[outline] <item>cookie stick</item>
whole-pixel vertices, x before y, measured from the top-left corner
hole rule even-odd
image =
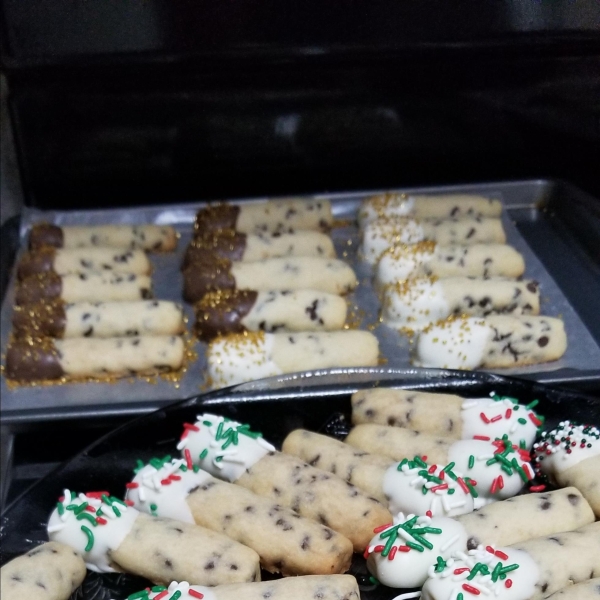
[[[353,367],[376,366],[378,362],[378,340],[372,333],[365,331],[345,331],[323,332],[269,333],[259,332],[226,335],[213,340],[207,350],[208,372],[213,388],[223,387],[262,378],[306,370],[340,367]]]
[[[248,426],[213,415],[199,415],[195,427],[200,430],[186,429],[178,446],[181,451],[189,450],[193,461],[219,479],[234,482],[262,496],[266,496],[304,516],[320,522],[350,539],[356,551],[362,551],[370,539],[372,529],[382,523],[391,521],[391,514],[380,503],[334,475],[315,468],[294,457],[278,452],[259,435],[249,431]]]
[[[173,302],[153,300],[149,301],[96,302],[66,303],[59,301],[41,302],[29,305],[17,305],[13,312],[13,332],[18,336],[44,336],[60,338],[87,337],[104,337],[160,335],[180,334],[186,330],[182,308]]]
[[[516,495],[533,476],[533,469],[529,463],[531,458],[528,452],[511,443],[507,436],[500,440],[492,440],[487,436],[480,436],[476,439],[450,442],[443,439],[406,429],[369,424],[353,427],[345,442],[366,451],[403,461],[415,455],[428,457],[423,459],[439,465],[451,465],[457,472],[462,473],[477,482],[477,490],[475,508],[493,500],[503,499]]]
[[[467,399],[454,395],[385,388],[374,388],[359,391],[352,395],[352,423],[356,425],[368,423],[414,429],[418,431],[442,438],[457,439],[471,439],[477,435],[484,435],[493,438],[500,437],[505,434],[515,443],[524,443],[525,447],[531,448],[544,417],[535,412],[534,407],[538,404],[537,400],[525,405],[519,404],[517,399],[494,394],[487,398],[479,398]]]
[[[336,253],[332,239],[326,234],[315,231],[301,230],[293,233],[252,235],[240,233],[233,230],[224,230],[198,236],[188,246],[184,255],[183,268],[191,263],[206,259],[207,254],[212,254],[235,261],[250,262],[272,258],[292,256],[312,256],[326,258],[336,258]]]
[[[476,219],[472,218],[454,219],[423,220],[408,218],[395,218],[375,221],[367,224],[362,233],[360,251],[361,258],[371,264],[375,264],[386,250],[400,244],[413,244],[427,240],[436,242],[442,245],[460,244],[465,245],[485,243],[496,243],[505,244],[506,236],[500,219],[486,218]]]
[[[228,289],[242,289],[262,291],[311,289],[336,294],[344,294],[353,290],[358,284],[355,273],[348,264],[340,260],[308,257],[275,258],[250,263],[242,262],[233,262],[212,256],[209,261],[189,264],[184,271],[184,286],[183,295],[185,300],[191,303],[198,301],[209,291]]]
[[[589,504],[576,488],[569,487],[553,491],[525,494],[501,501],[491,503],[474,512],[454,517],[467,531],[468,539],[466,547],[470,550],[487,543],[500,546],[516,544],[530,539],[579,528],[594,522],[594,514]]]
[[[66,489],[64,496],[60,499],[50,517],[47,529],[51,539],[70,546],[82,554],[88,569],[99,572],[125,571],[145,577],[156,583],[167,583],[174,577],[202,585],[218,585],[224,583],[256,581],[260,579],[258,555],[251,549],[222,535],[198,526],[169,519],[156,518],[139,512],[122,501],[103,492],[93,492],[77,495]]]
[[[451,277],[442,279],[426,278],[413,279],[387,286],[382,293],[381,320],[390,327],[402,330],[419,331],[431,323],[457,315],[479,316],[483,317],[496,314],[519,315],[539,315],[539,291],[537,282],[529,280],[515,281],[500,278],[486,279],[476,279],[464,277]]]
[[[548,597],[548,600],[596,600],[600,599],[600,577],[594,579],[567,587],[562,589]]]
[[[558,360],[567,350],[567,339],[562,320],[555,318],[543,316],[520,317],[499,315],[491,315],[485,318],[469,317],[453,318],[430,325],[419,334],[415,342],[413,361],[416,365],[424,367],[468,369],[483,368],[504,368],[536,364]]]
[[[133,273],[139,275],[148,275],[151,271],[151,263],[143,250],[122,250],[111,248],[91,248],[69,249],[43,248],[39,250],[26,252],[21,258],[18,265],[18,275],[21,279],[38,273],[53,272],[59,275],[108,271],[116,273]]]
[[[325,200],[291,199],[278,200],[254,203],[244,203],[239,205],[227,204],[220,204],[210,205],[198,212],[195,224],[195,231],[202,233],[227,229],[232,229],[241,233],[258,235],[266,233],[292,233],[297,229],[316,230],[328,230],[333,222],[330,202]]]
[[[107,273],[95,273],[66,275],[62,277],[52,272],[47,272],[28,277],[20,281],[16,289],[15,301],[18,305],[29,304],[45,300],[57,299],[69,303],[80,302],[142,300],[152,298],[152,285],[151,278],[146,275]]]
[[[150,225],[111,225],[89,226],[59,226],[46,223],[42,223],[33,226],[29,234],[29,247],[34,250],[44,247],[69,248],[100,247],[106,247],[126,249],[138,249],[150,251],[165,252],[173,251],[177,245],[177,234],[174,228],[170,226]]]
[[[561,486],[573,486],[578,489],[590,504],[597,518],[600,518],[600,431],[592,425],[578,425],[569,421],[562,421],[556,429],[542,433],[541,440],[534,445],[534,463],[537,469],[555,483]]]
[[[389,248],[381,257],[376,267],[375,286],[381,288],[409,278],[426,276],[441,277],[459,276],[464,277],[504,277],[517,278],[524,274],[525,267],[524,258],[513,247],[503,244],[443,245],[429,241],[413,244],[402,244]]]
[[[195,600],[199,598],[206,600],[316,600],[360,600],[360,595],[356,579],[350,575],[336,575],[324,576],[315,575],[297,577],[247,584],[231,584],[210,588],[199,586],[191,586],[186,582],[179,583],[173,582],[166,588],[160,588],[156,590],[146,590],[146,596],[143,591],[129,597],[128,600],[159,600],[163,598],[174,598],[179,591],[178,600]],[[165,597],[165,591],[170,595]]]
[[[128,484],[126,499],[131,501],[138,510],[199,525],[223,534],[250,547],[259,554],[262,568],[272,572],[280,572],[285,575],[324,574],[344,573],[349,568],[353,550],[352,543],[346,538],[328,528],[309,519],[304,518],[270,500],[239,486],[216,479],[196,466],[191,466],[191,454],[187,459],[154,459],[138,470],[132,482]]]
[[[241,333],[245,331],[326,331],[342,329],[346,320],[347,306],[346,301],[338,295],[311,290],[277,291],[221,290],[207,293],[194,307],[196,314],[195,331],[199,338],[206,341],[230,333]]]
[[[152,374],[179,369],[183,363],[185,349],[182,339],[177,336],[146,336],[144,337],[110,338],[76,338],[62,339],[42,338],[34,340],[14,340],[8,346],[6,356],[6,376],[10,379],[23,382],[43,380],[55,380],[63,378],[122,376],[134,374]]]
[[[500,217],[502,210],[501,201],[472,194],[442,194],[426,195],[389,192],[369,197],[362,202],[359,209],[358,218],[361,227],[374,220],[393,217],[414,216],[420,218],[449,218],[472,217]]]
[[[37,547],[5,564],[0,570],[0,586],[3,600],[30,600],[34,598],[40,600],[67,600],[85,578],[86,572],[86,566],[80,555],[68,546],[55,542],[48,542]]]

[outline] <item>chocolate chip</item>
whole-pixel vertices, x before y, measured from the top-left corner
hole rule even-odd
[[[537,342],[539,347],[544,347],[548,344],[549,340],[550,339],[546,336],[541,336],[538,340]]]

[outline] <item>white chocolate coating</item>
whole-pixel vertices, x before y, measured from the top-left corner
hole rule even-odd
[[[433,517],[443,516],[452,517],[468,513],[474,510],[474,499],[470,492],[466,491],[457,481],[444,473],[443,478],[441,474],[446,465],[419,465],[411,461],[403,461],[389,467],[385,474],[383,487],[385,495],[389,498],[389,508],[393,515],[399,512],[415,514],[421,516],[430,511]],[[463,474],[457,470],[452,470],[456,476],[464,479]],[[443,481],[431,481],[434,477]],[[423,488],[428,489],[427,493],[423,494]]]
[[[375,285],[380,288],[413,277],[431,276],[440,277],[462,276],[473,277],[520,277],[525,269],[524,259],[513,247],[503,244],[484,244],[444,246],[433,242],[422,242],[414,245],[399,245],[390,249],[383,254],[376,268]]]
[[[376,264],[384,252],[395,245],[412,244],[423,241],[425,238],[423,227],[414,219],[396,219],[370,221],[365,227],[362,234],[362,240],[360,248],[360,254],[361,258],[370,264]]]
[[[65,489],[64,500],[60,503],[64,509],[64,513],[60,514],[58,507],[54,509],[50,517],[47,529],[50,540],[62,543],[73,548],[82,555],[88,569],[98,572],[115,572],[110,560],[110,551],[117,549],[130,532],[139,513],[136,509],[129,507],[123,502],[112,499],[110,504],[98,498],[92,498],[83,494],[77,496]],[[86,503],[95,510],[92,512],[85,509],[82,513],[90,516],[87,518],[78,518],[74,511],[66,507],[73,506],[80,507]],[[93,546],[89,551],[84,550],[88,544],[88,537],[82,527],[87,527],[93,534]],[[90,521],[98,518],[103,519],[94,526]]]
[[[507,445],[500,441],[468,440],[460,440],[452,444],[448,452],[448,460],[456,465],[456,469],[477,482],[476,487],[478,497],[475,501],[475,509],[492,501],[510,498],[520,492],[528,481],[533,478],[533,470],[528,461],[529,454],[510,443]],[[469,466],[470,457],[473,457],[473,467]],[[487,463],[497,457],[491,464]]]
[[[214,588],[203,586],[191,585],[187,582],[171,582],[167,589],[163,586],[158,586],[157,591],[150,591],[147,598],[151,600],[159,596],[164,599],[163,593],[166,589],[169,593],[168,598],[172,597],[176,592],[180,592],[179,600],[196,600],[201,597],[204,600],[217,600],[218,596],[214,592]],[[189,591],[196,592],[196,595],[191,595]],[[142,600],[146,600],[144,597]]]
[[[261,435],[249,431],[248,426],[209,413],[198,415],[197,421],[192,428],[186,428],[177,447],[185,456],[185,449],[189,450],[193,463],[201,467],[205,471],[216,477],[233,483],[251,467],[267,454],[275,450],[273,446],[264,440]]]
[[[210,479],[210,475],[196,467],[191,469],[187,468],[185,459],[175,459],[163,463],[161,468],[148,464],[137,472],[131,483],[139,487],[127,487],[126,499],[132,501],[137,510],[158,516],[194,524],[195,521],[186,500],[191,491]]]
[[[467,535],[462,525],[453,519],[445,517],[434,517],[420,516],[412,527],[398,528],[397,535],[391,534],[395,539],[394,545],[397,549],[392,555],[381,551],[381,546],[385,546],[389,539],[386,535],[393,527],[389,527],[374,536],[368,547],[367,567],[370,573],[383,584],[395,588],[410,588],[422,586],[428,577],[428,570],[436,561],[437,557],[448,558],[457,550],[466,550]],[[394,526],[411,522],[414,515],[405,516],[400,512],[394,520]],[[408,541],[423,547],[423,551],[415,550],[404,544]],[[417,534],[417,539],[409,533],[414,530],[423,532]],[[424,545],[423,540],[431,544],[431,548]],[[422,531],[431,528],[434,532]]]
[[[471,217],[482,216],[499,217],[502,211],[502,205],[500,201],[473,194],[450,194],[418,195],[393,192],[371,196],[362,202],[358,216],[360,226],[364,227],[367,223],[376,219],[412,215],[423,218],[452,218],[469,216]]]
[[[516,282],[508,279],[476,279],[464,277],[450,277],[441,279],[415,279],[389,286],[383,291],[382,310],[382,320],[391,327],[419,330],[431,323],[456,315],[486,316],[493,313],[510,314],[539,314],[539,293],[536,283],[529,281]]]
[[[485,398],[465,399],[462,404],[461,414],[462,420],[462,439],[472,439],[477,435],[489,436],[492,440],[507,434],[510,440],[517,444],[523,441],[528,449],[531,449],[537,433],[539,420],[536,414],[524,406],[514,402],[509,398],[497,399]]]
[[[285,258],[276,258],[253,262],[233,262],[231,266],[231,273],[234,278],[237,289],[260,290],[289,290],[310,289],[317,290],[333,294],[345,294],[353,290],[358,284],[355,273],[347,263],[341,260],[330,258],[292,256]]]
[[[273,332],[281,329],[285,331],[337,330],[342,329],[346,319],[347,307],[346,301],[338,295],[312,290],[297,290],[293,291],[259,291],[255,304],[241,322],[248,331],[262,331]]]
[[[422,600],[443,600],[456,599],[460,592],[464,598],[493,598],[499,600],[529,600],[535,593],[535,586],[540,576],[540,570],[535,561],[525,552],[505,547],[493,549],[507,559],[503,559],[482,547],[468,552],[457,552],[455,557],[447,561],[447,567],[437,573],[434,567],[430,567],[429,576],[422,590]],[[499,563],[504,569],[518,564],[518,568],[505,572],[505,578],[497,577],[495,582],[491,575]],[[470,579],[472,570],[479,563],[483,563],[490,574],[485,575],[480,572]],[[470,586],[479,592],[478,594],[471,593],[462,586]]]
[[[247,235],[242,261],[249,262],[263,260],[270,258],[292,256],[313,256],[325,258],[335,258],[336,254],[332,239],[327,235],[318,231],[300,230],[293,233],[285,233],[278,235]]]
[[[143,275],[112,273],[86,273],[66,275],[61,278],[62,288],[61,299],[70,303],[80,302],[142,300],[152,297],[152,281],[148,275]]]
[[[111,337],[141,335],[166,335],[183,333],[185,327],[182,308],[173,302],[153,300],[149,301],[93,302],[74,303],[65,305],[65,315],[66,319],[64,337]]]
[[[256,332],[230,335],[218,338],[209,344],[207,356],[212,386],[217,388],[270,376],[307,370],[343,367],[376,366],[378,362],[379,348],[377,339],[371,332],[352,330],[327,332],[270,333]]]
[[[586,459],[600,455],[600,430],[596,427],[589,425],[578,425],[568,420],[561,422],[555,430],[542,432],[540,441],[534,444],[534,459],[542,472],[552,478],[554,474],[563,472]]]

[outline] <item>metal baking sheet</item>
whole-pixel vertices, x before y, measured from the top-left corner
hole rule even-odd
[[[545,382],[567,382],[573,379],[591,379],[600,377],[600,346],[514,224],[512,215],[529,210],[538,217],[548,198],[547,188],[542,180],[521,182],[410,189],[400,191],[436,193],[465,192],[478,193],[501,200],[506,208],[503,218],[509,244],[515,246],[525,257],[526,277],[535,279],[541,283],[541,313],[553,316],[559,316],[564,320],[569,342],[567,352],[561,360],[543,365],[501,370],[502,375],[519,375]],[[198,360],[191,364],[179,384],[158,379],[154,382],[131,378],[112,383],[79,383],[10,389],[3,378],[1,384],[2,416],[9,421],[37,420],[41,418],[68,418],[85,414],[91,416],[144,413],[170,401],[190,397],[204,390],[205,344],[197,343]],[[191,237],[195,213],[204,203],[175,205],[106,210],[57,212],[28,210],[23,214],[21,230],[22,252],[25,245],[27,232],[33,223],[47,221],[60,225],[89,225],[102,223],[129,224],[151,223],[174,225],[182,236],[176,253],[152,256],[155,297],[181,302],[182,278],[179,268],[183,253]],[[348,297],[350,321],[370,330],[378,337],[382,356],[390,368],[410,368],[409,339],[383,325],[378,325],[379,304],[371,285],[372,267],[355,259],[359,241],[357,228],[353,224],[335,228],[332,233],[339,257],[348,261],[356,270],[360,285],[356,292]],[[341,221],[353,220],[361,199],[377,191],[343,194],[326,194],[317,196],[332,200],[335,218]],[[1,311],[2,349],[6,347],[10,330],[15,287],[14,269]],[[194,318],[190,306],[185,309],[191,324]]]

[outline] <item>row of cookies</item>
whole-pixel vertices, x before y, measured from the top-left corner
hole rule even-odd
[[[376,267],[375,284],[382,298],[381,320],[392,328],[417,335],[414,347],[415,361],[419,366],[473,369],[479,367],[498,368],[540,363],[559,359],[564,354],[567,342],[562,320],[539,316],[540,302],[538,284],[531,280],[514,280],[523,275],[525,268],[523,257],[513,248],[507,245],[501,219],[502,205],[499,201],[474,195],[412,196],[391,193],[368,198],[362,202],[358,219],[362,234],[361,253],[363,259]]]
[[[177,245],[177,234],[173,228],[153,225],[125,226],[60,227],[41,223],[30,230],[28,251],[23,254],[17,267],[18,284],[13,312],[12,338],[7,349],[5,374],[9,379],[20,382],[66,380],[89,377],[114,377],[137,374],[151,374],[176,370],[183,365],[184,345],[181,336],[185,328],[182,308],[172,302],[151,300],[152,266],[146,252],[172,252]]]
[[[337,259],[333,242],[327,232],[333,224],[330,202],[322,200],[282,200],[240,205],[213,205],[199,211],[196,219],[194,239],[187,249],[182,267],[184,275],[184,299],[195,305],[196,319],[195,329],[199,338],[209,342],[207,353],[210,379],[214,388],[289,372],[334,367],[373,366],[378,362],[378,341],[371,333],[364,331],[349,331],[345,328],[347,307],[344,295],[354,290],[358,283],[355,273],[347,263]]]

